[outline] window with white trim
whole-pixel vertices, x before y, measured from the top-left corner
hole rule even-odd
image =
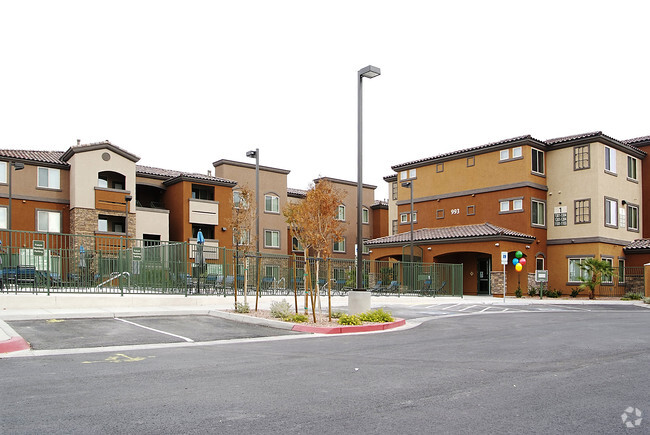
[[[265,212],[274,213],[279,213],[279,197],[275,195],[265,195]]]
[[[397,234],[398,232],[398,221],[396,220],[392,220],[392,230],[391,235]]]
[[[634,231],[639,232],[639,206],[631,204],[627,204],[627,231]]]
[[[345,253],[346,251],[346,242],[345,237],[344,237],[337,241],[334,241],[333,246],[333,252],[340,253]]]
[[[508,200],[504,200],[499,202],[500,206],[500,212],[506,212],[510,210],[510,201]]]
[[[510,158],[510,151],[509,149],[505,149],[500,151],[500,161],[507,160]]]
[[[613,282],[613,275],[609,274],[603,274],[602,277],[602,281],[600,281],[604,284],[612,284]],[[613,268],[613,258],[602,258],[602,262],[603,261]]]
[[[7,207],[0,207],[0,229],[7,229],[8,227],[8,220]]]
[[[299,252],[305,251],[304,250],[304,249],[298,238],[294,236],[293,238],[292,236],[292,251]]]
[[[618,201],[614,199],[609,198],[605,198],[605,223],[604,221],[605,226],[617,228],[618,226]]]
[[[336,219],[340,221],[345,221],[346,217],[346,210],[345,205],[339,205],[337,209],[337,212]]]
[[[8,163],[5,161],[0,161],[0,183],[7,183],[7,173]]]
[[[616,153],[615,149],[609,147],[605,147],[604,152],[605,150],[605,171],[616,174]]]
[[[627,178],[631,180],[637,181],[637,161],[638,160],[633,157],[629,156],[627,158],[628,171]]]
[[[545,216],[546,218],[546,203],[543,201],[532,199],[531,202],[531,222],[533,226],[546,226]]]
[[[538,174],[544,174],[544,152],[540,150],[533,148],[532,151],[532,172]]]
[[[589,273],[581,267],[584,262],[588,258],[568,258],[569,265],[568,274],[568,281],[576,283],[582,282],[581,278],[585,279],[589,279]]]
[[[618,277],[618,281],[621,285],[625,283],[625,260],[619,257],[618,262],[618,269],[617,273]]]
[[[522,157],[522,147],[516,147],[512,149],[512,159]]]
[[[408,212],[404,213],[401,213],[400,216],[400,222],[403,223],[408,223],[410,222],[409,217],[410,213]],[[417,222],[417,211],[414,211],[412,215],[413,221],[413,222]]]
[[[276,230],[265,230],[264,233],[264,244],[266,248],[280,248],[280,232]]]
[[[519,211],[523,210],[523,199],[514,199],[513,202],[513,210]]]
[[[398,184],[397,182],[393,182],[391,183],[392,193],[392,200],[397,200],[398,198]]]
[[[400,180],[403,181],[412,179],[416,178],[416,170],[415,168],[413,169],[402,171],[400,173]]]
[[[362,223],[364,224],[368,224],[369,222],[369,209],[364,207],[362,210]]]
[[[37,210],[37,231],[42,232],[61,233],[61,212],[57,211]]]
[[[369,254],[370,252],[370,251],[369,247],[365,244],[367,240],[368,239],[363,239],[362,244],[362,253],[365,254]]]
[[[60,170],[53,168],[38,167],[37,174],[37,187],[43,188],[54,189],[60,189]]]

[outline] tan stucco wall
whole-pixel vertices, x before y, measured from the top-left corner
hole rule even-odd
[[[136,208],[136,239],[142,239],[144,234],[150,234],[159,235],[162,241],[169,241],[169,210],[141,208]]]
[[[12,175],[12,195],[14,199],[20,199],[42,201],[67,201],[69,198],[70,174],[68,170],[64,169],[59,169],[60,173],[60,189],[49,189],[37,187],[37,177],[39,165],[30,165],[26,164],[24,169],[17,171],[14,169]],[[7,197],[9,188],[7,183],[0,183],[0,196]]]
[[[573,168],[573,157],[574,147],[561,148],[547,154],[548,192],[547,196],[548,230],[548,239],[574,239],[584,237],[604,237],[619,240],[631,241],[641,236],[642,228],[639,232],[627,231],[627,224],[616,228],[604,227],[605,197],[618,199],[619,214],[622,207],[622,200],[640,207],[640,218],[644,215],[641,206],[642,193],[641,184],[641,162],[637,161],[637,172],[638,182],[627,180],[627,154],[616,149],[616,160],[617,176],[604,172],[604,144],[598,142],[590,143],[590,168],[576,171]],[[574,200],[591,198],[591,223],[575,224]],[[567,206],[567,226],[553,226],[554,207]]]
[[[95,208],[95,192],[94,187],[97,186],[98,173],[104,171],[111,171],[125,175],[125,189],[133,198],[133,204],[136,200],[135,195],[136,191],[135,186],[136,182],[135,177],[136,163],[125,158],[107,149],[99,149],[90,151],[74,153],[68,162],[71,166],[70,173],[70,203],[71,208],[79,207],[86,208]],[[110,160],[106,161],[101,158],[104,153],[110,154]]]

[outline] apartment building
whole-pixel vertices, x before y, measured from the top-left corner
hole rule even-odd
[[[389,236],[368,241],[373,259],[394,260],[405,259],[410,240],[411,221],[414,229],[415,261],[449,263],[462,263],[464,267],[464,293],[469,294],[503,294],[503,270],[500,253],[507,252],[506,283],[508,294],[513,294],[519,286],[524,291],[534,283],[534,270],[548,270],[550,288],[566,289],[579,285],[580,263],[593,256],[609,261],[616,267],[625,265],[625,247],[642,235],[642,177],[641,164],[646,154],[641,149],[598,132],[542,141],[527,135],[392,166],[396,173],[385,178],[398,199],[389,203],[389,215],[398,217]],[[518,250],[526,260],[522,272],[516,272],[511,262]],[[413,193],[413,209],[411,213],[411,188]]]

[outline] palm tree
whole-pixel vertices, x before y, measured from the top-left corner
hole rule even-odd
[[[611,264],[604,260],[599,260],[595,258],[587,258],[580,266],[582,270],[586,272],[587,277],[581,276],[580,279],[583,283],[578,287],[582,289],[587,288],[590,290],[589,299],[595,299],[595,290],[596,286],[600,285],[604,277],[610,278],[614,276],[614,270]]]

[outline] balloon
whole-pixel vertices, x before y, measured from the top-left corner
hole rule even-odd
[[[515,265],[515,269],[517,272],[521,272],[523,268],[523,266],[519,263]]]
[[[512,264],[516,266],[519,262],[519,261],[517,258],[513,258],[512,263],[514,263]]]
[[[519,261],[520,264],[524,265],[526,264],[526,260],[525,258],[521,258]]]
[[[523,257],[523,253],[521,251],[517,251],[515,254],[515,256],[518,260],[519,259]]]

